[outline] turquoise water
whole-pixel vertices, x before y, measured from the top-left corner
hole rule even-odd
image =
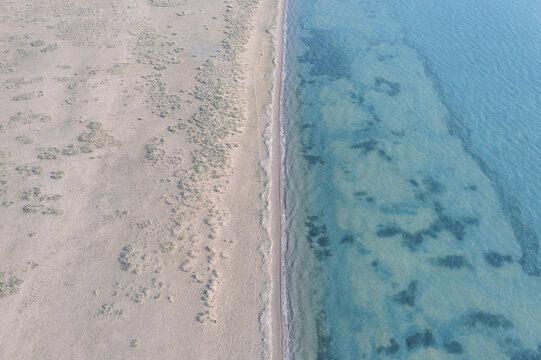
[[[287,15],[287,37],[284,93],[285,181],[285,209],[287,232],[288,353],[290,359],[541,359],[541,259],[538,236],[541,230],[541,3],[528,0],[473,1],[418,0],[414,1],[289,0]]]

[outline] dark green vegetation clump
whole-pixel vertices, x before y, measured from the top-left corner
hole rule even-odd
[[[400,234],[404,233],[404,231],[400,228],[396,226],[386,226],[388,227],[381,228],[381,229],[377,231],[377,236],[382,237],[391,237]]]
[[[425,229],[412,233],[406,231],[396,226],[388,226],[384,227],[377,231],[377,236],[382,237],[392,237],[396,235],[401,235],[404,243],[409,249],[413,251],[417,250],[417,247],[422,244],[426,236],[429,236],[436,239],[438,233],[442,231],[441,225],[437,222],[434,222],[429,228]]]
[[[358,105],[360,106],[363,105],[365,98],[364,100],[364,96],[361,92],[361,94],[353,93],[355,92],[350,92],[349,95],[352,100]]]
[[[481,311],[473,312],[463,316],[460,318],[462,324],[469,327],[473,327],[479,325],[493,329],[509,329],[514,327],[514,324],[504,316],[500,314],[492,314],[487,312]]]
[[[379,141],[378,141],[374,139],[369,139],[362,141],[351,146],[351,148],[358,150],[362,150],[361,151],[363,155],[367,155],[372,152],[377,150],[377,155],[387,161],[391,163],[392,159],[385,151],[385,150],[380,147],[378,147]]]
[[[450,341],[452,342],[446,342],[443,344],[445,349],[447,353],[454,354],[459,354],[463,353],[463,347],[460,343],[455,341]]]
[[[435,258],[431,260],[434,265],[450,269],[461,269],[465,267],[470,267],[470,265],[466,260],[465,256],[461,255],[447,255],[447,256]]]
[[[415,304],[415,295],[417,291],[418,281],[414,280],[409,283],[409,284],[407,288],[399,292],[398,294],[394,295],[392,299],[396,302],[402,305],[414,306]]]
[[[333,337],[328,333],[326,324],[327,320],[326,312],[323,310],[321,310],[316,319],[317,337],[317,360],[331,360],[335,358],[330,355],[330,350],[332,346],[333,342]]]
[[[364,155],[368,154],[373,151],[377,149],[378,141],[373,139],[369,139],[353,145],[352,144],[352,148],[361,150]]]
[[[397,353],[400,349],[400,346],[393,337],[390,340],[390,345],[386,346],[387,347],[381,346],[380,345],[377,349],[377,353],[384,353],[388,355],[392,355]]]
[[[425,177],[422,182],[425,187],[427,192],[430,194],[440,194],[446,191],[446,188],[442,183],[431,177]]]
[[[511,360],[541,360],[541,351],[536,352],[532,350],[526,349],[528,350],[523,350],[516,353],[511,357]]]
[[[374,88],[376,91],[384,93],[392,97],[397,96],[400,92],[400,84],[397,82],[393,82],[380,77],[376,77],[375,79],[375,83]]]
[[[313,155],[308,155],[304,154],[303,157],[309,165],[317,165],[318,163],[323,164],[324,164],[322,157]]]
[[[373,197],[369,196],[367,196],[367,192],[365,191],[358,191],[354,193],[354,196],[360,200],[364,199],[367,203],[374,203],[374,201]]]
[[[463,241],[466,236],[466,231],[469,226],[479,225],[478,219],[472,216],[464,216],[460,218],[456,218],[446,213],[445,209],[439,201],[433,201],[434,208],[437,218],[431,225],[424,229],[414,232],[408,232],[397,226],[392,225],[388,226],[383,226],[375,233],[379,237],[392,237],[397,235],[401,236],[405,245],[411,250],[416,251],[420,245],[424,242],[427,237],[436,239],[438,234],[445,231],[451,234],[456,240]],[[438,181],[430,177],[425,177],[422,182],[425,190],[415,195],[416,199],[424,202],[428,199],[432,199],[436,196],[446,191],[445,186]],[[416,188],[420,188],[421,184],[416,179],[409,179],[408,182]],[[458,259],[453,259],[459,261]]]
[[[466,233],[466,227],[473,225],[478,225],[479,221],[475,218],[470,216],[467,216],[462,219],[455,219],[445,213],[443,207],[439,202],[434,202],[435,210],[439,221],[444,230],[445,230],[452,234],[456,239],[461,241],[464,240]]]
[[[430,330],[426,329],[421,333],[416,333],[406,338],[406,343],[407,347],[411,350],[421,347],[429,347],[435,345],[435,339],[433,334]]]
[[[326,225],[317,225],[318,216],[307,216],[307,220],[305,224],[307,231],[307,240],[311,248],[314,249],[316,256],[319,260],[323,260],[333,254],[330,248],[331,241],[328,235]]]
[[[337,80],[342,78],[350,79],[352,72],[351,68],[352,64],[352,60],[348,52],[342,44],[341,40],[336,31],[330,30],[321,30],[309,29],[310,36],[303,38],[303,43],[308,47],[303,55],[299,57],[299,63],[306,63],[311,65],[310,75],[317,76],[323,76],[333,80]]]
[[[485,254],[484,258],[487,263],[494,267],[498,268],[503,266],[507,263],[511,263],[513,260],[511,256],[512,255],[503,255],[496,252],[489,252]]]

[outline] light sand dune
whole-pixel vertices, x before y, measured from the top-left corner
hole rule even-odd
[[[279,283],[271,279],[271,218],[271,183],[271,156],[278,154],[273,150],[276,89],[276,50],[281,30],[276,18],[280,14],[277,0],[94,0],[31,0],[0,3],[0,103],[2,110],[0,126],[0,359],[254,359],[281,358],[281,350],[273,345],[271,294]]]

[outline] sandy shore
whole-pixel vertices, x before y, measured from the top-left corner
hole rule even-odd
[[[0,359],[275,359],[283,357],[280,289],[279,206],[279,154],[275,147],[279,92],[275,86],[281,64],[281,25],[276,18],[281,13],[277,0],[121,0],[113,2],[105,0],[31,0],[0,3],[0,106],[0,226]]]
[[[273,360],[285,359],[287,350],[286,321],[283,307],[285,294],[283,287],[285,281],[283,272],[283,267],[282,228],[282,169],[281,128],[282,83],[283,77],[284,47],[284,35],[287,0],[278,0],[277,30],[274,36],[275,57],[274,86],[272,105],[272,144],[271,151],[272,155],[271,172],[271,225],[272,255],[271,274],[273,287],[271,304],[272,308],[272,334]]]

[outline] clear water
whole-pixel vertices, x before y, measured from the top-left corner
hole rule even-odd
[[[291,359],[541,359],[541,260],[538,235],[541,231],[541,3],[530,0],[475,1],[411,0],[356,1],[352,0],[288,0],[284,119],[286,150],[287,281],[289,325],[289,355]]]

